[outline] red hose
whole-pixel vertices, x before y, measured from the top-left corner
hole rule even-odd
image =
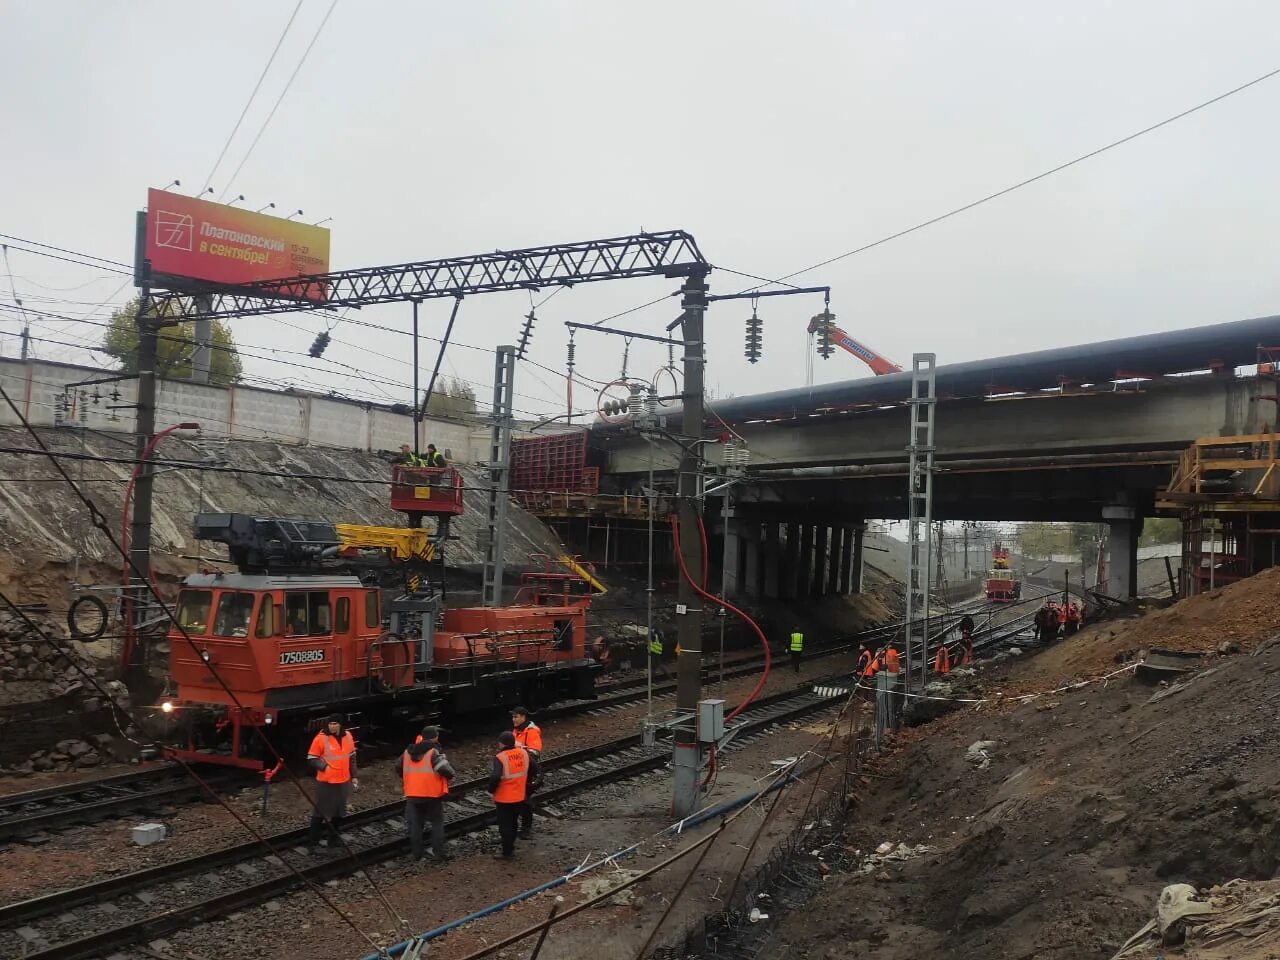
[[[702,555],[701,570],[701,586],[706,589],[709,577],[708,572],[709,552],[708,541],[705,526],[700,517],[698,526],[700,538]],[[725,528],[725,535],[728,535],[727,522]]]
[[[771,654],[766,637],[755,621],[741,610],[722,598],[717,598],[698,585],[690,575],[679,547],[679,529],[677,517],[673,514],[670,519],[677,563],[681,574],[699,596],[705,600],[722,606],[746,623],[756,634],[763,648],[765,661],[762,673],[755,686],[745,699],[726,717],[726,721],[731,720],[739,714],[759,695],[765,684],[769,675],[771,666]],[[699,525],[703,541],[705,543],[705,527],[699,517]]]

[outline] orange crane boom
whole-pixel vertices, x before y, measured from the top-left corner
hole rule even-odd
[[[831,330],[831,343],[861,360],[878,376],[894,373],[902,372],[903,368],[857,341],[841,328],[832,325]],[[816,316],[809,324],[808,331],[811,336],[818,331],[818,320]]]

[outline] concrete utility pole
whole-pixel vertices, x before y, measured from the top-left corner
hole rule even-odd
[[[135,455],[137,472],[133,494],[129,547],[131,597],[130,624],[135,634],[145,620],[148,594],[146,578],[150,571],[151,531],[154,470],[147,458],[155,430],[157,384],[156,379],[159,319],[146,316],[151,291],[144,286],[140,295],[135,320],[138,336],[137,374],[138,378],[135,430]],[[135,643],[132,651],[135,658],[141,657],[140,646]]]
[[[510,482],[510,454],[512,425],[513,383],[516,348],[511,345],[500,345],[496,349],[490,450],[488,467],[490,480],[488,494],[487,527],[485,538],[485,558],[482,577],[482,604],[487,607],[502,606],[507,512]]]
[[[194,335],[191,362],[191,382],[205,384],[209,383],[211,366],[213,322],[205,315],[213,311],[213,297],[204,293],[193,298],[194,305],[198,315],[194,322]]]
[[[681,289],[683,310],[679,322],[684,343],[682,444],[677,491],[680,553],[690,577],[700,576],[702,546],[698,528],[703,506],[703,456],[700,442],[703,436],[705,347],[704,342],[704,321],[707,287],[705,271],[688,275]],[[677,661],[677,714],[695,717],[701,693],[702,633],[703,602],[686,578],[680,577],[677,616],[680,651]],[[692,722],[675,729],[673,756],[673,814],[682,818],[697,810],[700,769],[700,751],[695,726]]]

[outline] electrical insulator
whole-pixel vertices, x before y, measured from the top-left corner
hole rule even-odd
[[[835,318],[828,308],[814,318],[818,335],[817,353],[826,360],[833,354],[833,331]]]
[[[637,418],[642,415],[644,406],[644,394],[645,388],[640,385],[631,385],[630,392],[627,403],[627,411],[633,418]]]
[[[752,315],[747,320],[746,325],[745,348],[745,356],[751,364],[758,362],[761,356],[762,340],[762,324],[754,309]]]
[[[313,358],[318,358],[322,356],[330,342],[331,336],[327,330],[317,335],[309,350],[309,356]]]
[[[524,359],[536,318],[534,310],[532,308],[529,313],[525,317],[525,323],[521,331],[520,338],[517,348],[516,355],[517,359]]]
[[[658,395],[656,390],[653,386],[649,386],[644,403],[645,413],[651,416],[655,416],[657,412],[658,402]]]

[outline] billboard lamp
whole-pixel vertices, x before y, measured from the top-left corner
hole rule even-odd
[[[275,207],[274,202],[271,202],[260,208],[259,208],[254,212],[260,213],[264,210],[269,209],[274,209]]]
[[[227,202],[226,206],[231,206],[238,202],[244,201],[245,197],[242,193],[233,199]]]
[[[303,211],[300,207],[299,209],[290,214],[286,219],[291,220],[295,216],[299,216],[303,214]]]

